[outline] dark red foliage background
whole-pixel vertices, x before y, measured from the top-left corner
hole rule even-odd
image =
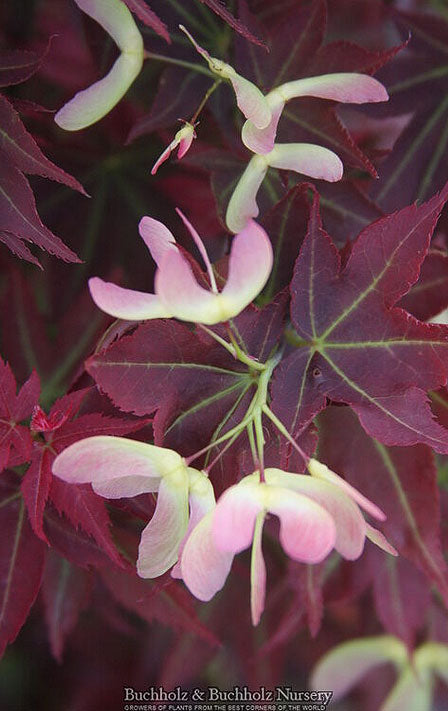
[[[79,133],[64,133],[53,121],[54,112],[72,95],[101,76],[116,56],[108,37],[70,0],[6,0],[0,7],[0,619],[0,708],[10,711],[90,711],[122,709],[123,687],[235,685],[306,688],[310,667],[328,649],[346,639],[386,632],[400,637],[410,648],[427,638],[448,643],[447,515],[448,511],[448,326],[427,322],[448,307],[447,179],[448,113],[448,11],[438,0],[243,0],[223,3],[219,0],[124,0],[138,22],[149,58],[130,92],[104,120]],[[143,214],[163,221],[189,250],[191,243],[173,208],[180,207],[196,227],[220,273],[225,273],[229,238],[223,218],[230,193],[249,156],[238,137],[242,123],[229,88],[220,86],[201,115],[197,141],[181,163],[172,158],[152,178],[150,168],[183,119],[190,119],[212,81],[178,28],[182,21],[212,54],[224,58],[266,92],[281,82],[317,74],[352,71],[373,74],[389,89],[389,103],[355,108],[309,97],[290,102],[279,126],[279,142],[316,142],[338,152],[345,165],[340,183],[305,182],[295,174],[270,173],[259,194],[260,218],[275,248],[274,271],[256,307],[250,306],[234,321],[249,353],[263,362],[279,346],[284,354],[270,385],[271,407],[306,451],[317,456],[383,508],[388,518],[381,529],[400,554],[393,560],[369,544],[355,564],[333,557],[314,568],[286,561],[267,525],[268,593],[265,614],[257,630],[250,625],[248,554],[238,557],[224,589],[211,603],[201,604],[167,574],[152,581],[136,577],[134,563],[140,533],[155,509],[152,495],[107,502],[86,485],[70,486],[52,476],[53,458],[74,441],[97,434],[122,435],[171,447],[186,457],[241,420],[255,390],[247,369],[202,331],[176,321],[113,322],[92,304],[86,283],[95,274],[135,289],[151,290],[154,269],[136,228]],[[252,470],[249,442],[244,435],[224,453],[211,474],[217,494]],[[304,469],[301,460],[271,425],[266,425],[266,464],[296,471]],[[364,686],[348,709],[374,709],[391,679],[382,677]]]

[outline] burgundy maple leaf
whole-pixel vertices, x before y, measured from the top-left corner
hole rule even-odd
[[[430,445],[438,452],[448,453],[448,432],[434,421],[425,392],[447,382],[448,330],[446,326],[423,323],[395,305],[417,279],[438,216],[448,196],[448,184],[441,193],[419,207],[414,205],[379,220],[364,229],[354,243],[345,266],[341,266],[341,258],[331,239],[322,229],[316,195],[307,233],[295,266],[291,287],[291,318],[294,329],[289,333],[290,351],[275,373],[273,388],[273,409],[291,431],[297,433],[326,405],[327,399],[348,404],[355,410],[365,430],[372,436],[389,445],[410,445],[420,442]]]

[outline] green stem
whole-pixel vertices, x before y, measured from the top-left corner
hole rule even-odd
[[[185,459],[187,466],[193,461],[206,452],[210,449],[227,440],[235,435],[239,435],[246,426],[251,420],[246,414],[242,421],[237,425],[220,437],[212,442],[208,445],[192,455]]]
[[[253,423],[251,422],[246,426],[249,441],[251,450],[252,457],[255,465],[256,467],[258,459],[255,441],[253,429]]]
[[[206,104],[208,100],[222,81],[220,78],[215,80],[214,84],[209,88],[201,101],[196,111],[190,120],[190,123],[194,125],[198,118],[202,110]]]
[[[232,333],[228,331],[232,344],[230,344],[213,331],[202,324],[198,324],[198,326],[223,347],[235,358],[252,369],[262,372],[265,370],[265,364],[259,362],[243,352],[236,342]]]
[[[215,78],[215,75],[211,71],[201,64],[162,55],[145,50],[144,55],[145,59],[150,59],[163,62],[169,64],[186,68],[205,75],[209,77]]]
[[[254,424],[257,447],[257,455],[259,471],[259,475],[260,483],[265,482],[264,467],[264,447],[265,441],[263,432],[262,419],[262,409],[257,407],[254,417]]]
[[[271,412],[267,406],[268,386],[273,370],[279,362],[281,358],[281,353],[279,352],[263,365],[263,370],[259,376],[258,385],[257,390],[251,402],[243,419],[238,424],[223,435],[186,459],[187,467],[193,461],[217,445],[231,438],[233,442],[247,426],[254,425],[256,438],[256,455],[260,469],[260,475],[262,482],[264,475],[263,471],[264,461],[263,451],[264,449],[264,437],[262,427],[262,412]],[[292,440],[304,458],[307,458],[298,445]],[[253,453],[255,449],[252,434],[252,439]],[[290,437],[289,432],[286,436]],[[275,417],[272,412],[272,417]]]
[[[226,341],[213,331],[203,324],[197,324],[200,328],[223,347],[236,359],[236,355],[234,347]]]
[[[239,345],[233,332],[234,328],[231,320],[226,323],[229,336],[236,353],[236,358],[243,363],[256,370],[263,372],[266,368],[266,364],[259,363],[258,361],[253,358]]]

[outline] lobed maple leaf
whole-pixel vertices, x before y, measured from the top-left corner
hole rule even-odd
[[[0,94],[0,159],[13,165],[25,173],[39,175],[60,182],[85,195],[85,190],[77,180],[53,163],[44,155],[31,135],[25,128],[17,112],[6,98]]]
[[[2,231],[10,233],[17,238],[35,244],[41,248],[69,262],[79,262],[78,257],[55,235],[43,224],[37,212],[34,196],[30,186],[23,174],[14,165],[3,160],[0,164],[0,197],[1,227]]]
[[[233,426],[232,415],[238,422],[242,419],[254,393],[254,382],[248,370],[211,339],[207,342],[182,324],[171,321],[152,321],[139,326],[131,336],[126,336],[110,347],[87,361],[86,368],[101,389],[112,399],[113,403],[124,411],[139,414],[154,414],[154,443],[174,449],[184,456],[189,456],[201,449]],[[244,446],[249,450],[249,444],[244,436],[236,441],[236,446]],[[227,474],[234,483],[238,470],[233,468]]]
[[[230,391],[243,389],[247,384],[246,372],[227,352],[213,344],[206,348],[200,338],[187,327],[174,321],[164,320],[155,320],[140,324],[132,335],[124,337],[105,350],[91,357],[86,363],[87,370],[102,390],[106,392],[115,404],[123,410],[137,415],[152,414],[167,400],[173,396],[181,400],[178,404],[180,413],[185,408],[192,407],[196,410],[204,406],[210,396],[216,402]]]
[[[327,399],[348,404],[354,409],[366,431],[385,444],[401,446],[424,442],[443,454],[448,452],[448,432],[434,421],[425,391],[445,384],[447,379],[448,330],[444,326],[422,323],[395,305],[417,279],[438,216],[448,196],[448,184],[441,193],[419,207],[415,205],[378,220],[363,230],[355,241],[344,267],[334,244],[322,228],[315,194],[307,235],[295,265],[291,288],[291,320],[295,330],[289,333],[291,349],[274,374],[272,408],[292,433],[297,433],[326,405]]]
[[[18,114],[10,103],[4,96],[0,96],[0,240],[18,256],[40,266],[38,261],[23,241],[30,242],[68,262],[79,262],[78,257],[55,235],[43,225],[38,215],[32,190],[23,173],[36,174],[62,183],[86,195],[83,187],[76,179],[54,164],[44,155],[31,135],[25,128]],[[42,53],[26,52],[9,52],[0,54],[0,86],[19,83],[30,77],[39,67],[47,51],[48,47]]]

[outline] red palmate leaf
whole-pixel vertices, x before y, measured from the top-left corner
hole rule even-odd
[[[214,341],[205,345],[203,340],[183,325],[167,321],[142,324],[132,336],[124,338],[103,353],[97,355],[87,362],[87,368],[98,384],[121,409],[138,413],[157,411],[154,420],[154,435],[156,444],[173,448],[184,456],[188,456],[201,449],[233,425],[229,419],[236,409],[243,414],[249,404],[252,393],[253,381],[247,371]],[[232,473],[233,483],[238,473],[235,469]]]
[[[31,430],[36,432],[51,431],[58,429],[66,422],[71,413],[64,413],[57,410],[51,415],[47,416],[40,406],[36,406],[33,410],[30,426]]]
[[[31,253],[22,240],[33,243],[67,261],[79,261],[76,255],[57,237],[43,225],[37,212],[34,197],[30,187],[22,172],[40,175],[60,182],[86,195],[82,185],[74,178],[46,158],[31,135],[26,130],[14,108],[6,98],[0,95],[0,240],[5,244],[18,256],[39,266],[39,262]],[[36,71],[47,52],[47,48],[40,54],[29,52],[10,52],[0,55],[0,86],[17,83],[25,80]]]
[[[32,442],[28,427],[18,424],[30,416],[37,402],[40,391],[40,385],[38,376],[34,371],[16,395],[16,381],[9,365],[0,359],[0,472],[7,466],[11,456],[14,466],[29,460],[31,454]]]
[[[61,240],[42,224],[36,209],[34,196],[28,182],[21,172],[13,165],[4,160],[0,164],[0,199],[1,229],[36,245],[68,262],[80,262],[79,258]]]
[[[84,188],[77,180],[46,158],[31,135],[25,128],[18,114],[7,99],[0,95],[0,160],[9,162],[25,173],[39,175],[62,183],[86,195]]]
[[[205,347],[202,339],[185,326],[174,321],[162,321],[158,320],[141,324],[131,336],[126,336],[106,350],[90,358],[86,365],[88,371],[100,386],[122,410],[140,415],[153,413],[167,400],[173,396],[177,397],[180,412],[189,407],[197,410],[206,405],[211,397],[216,403],[231,392],[239,392],[248,386],[248,375],[228,353],[214,343]]]
[[[11,472],[5,472],[0,479],[0,525],[2,533],[0,547],[0,655],[2,655],[7,644],[15,639],[27,616],[39,590],[44,563],[45,545],[35,537],[28,522],[18,486],[18,476]]]
[[[34,442],[34,449],[31,456],[31,463],[22,481],[21,490],[26,504],[31,525],[36,535],[47,543],[48,541],[43,529],[43,515],[46,503],[49,495],[52,478],[51,468],[55,455],[55,450],[52,444],[52,435],[47,435],[48,439]],[[89,389],[83,389],[65,396],[56,402],[51,411],[49,417],[44,420],[45,414],[38,405],[33,408],[33,416],[31,422],[31,430],[36,431],[52,432],[63,425],[65,420],[76,413]],[[49,426],[52,421],[56,421],[53,427]]]
[[[420,207],[412,206],[381,219],[364,229],[358,237],[343,268],[336,248],[321,226],[316,195],[314,202],[307,235],[296,263],[291,288],[291,317],[295,332],[290,333],[291,351],[274,374],[272,407],[291,431],[298,432],[326,403],[327,398],[349,404],[357,413],[366,432],[388,445],[410,445],[422,441],[440,452],[448,452],[448,432],[434,421],[425,392],[446,383],[448,371],[448,329],[443,326],[422,323],[394,305],[417,279],[438,216],[448,195],[448,184],[442,193]]]
[[[340,473],[366,496],[380,505],[387,517],[381,528],[388,539],[397,549],[399,553],[421,569],[432,583],[436,585],[444,600],[448,600],[448,568],[442,553],[440,535],[440,516],[439,493],[437,485],[437,473],[431,451],[421,444],[410,448],[388,448],[366,435],[349,408],[331,407],[319,416],[319,456],[331,467]],[[386,564],[383,555],[382,565]]]
[[[72,565],[66,560],[51,550],[47,556],[42,585],[42,590],[48,634],[51,650],[57,661],[61,662],[66,641],[68,636],[76,626],[80,613],[89,601],[91,589],[91,576],[83,570]]]

